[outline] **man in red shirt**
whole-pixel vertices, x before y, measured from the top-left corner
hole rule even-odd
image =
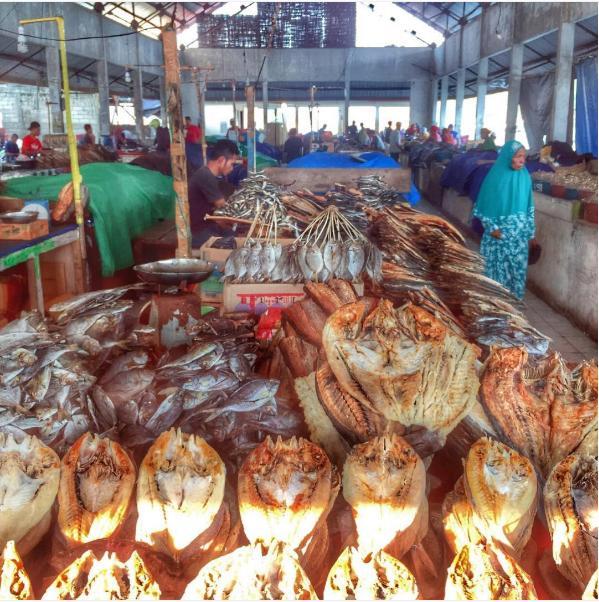
[[[185,117],[186,127],[186,132],[185,141],[194,144],[201,144],[201,131],[200,127],[192,123],[191,118],[187,116]]]
[[[28,129],[30,133],[24,137],[21,150],[21,154],[31,157],[35,157],[44,149],[39,138],[41,127],[38,121],[32,121]]]

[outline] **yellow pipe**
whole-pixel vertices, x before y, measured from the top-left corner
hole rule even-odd
[[[82,257],[85,263],[87,255],[85,242],[84,219],[84,213],[81,198],[81,187],[82,179],[79,167],[78,154],[75,135],[73,128],[72,121],[70,99],[70,91],[65,33],[64,22],[63,17],[51,17],[19,20],[21,25],[44,22],[54,22],[57,24],[64,96],[65,102],[66,124],[69,154],[73,187],[73,196],[75,209],[76,222],[79,228]]]

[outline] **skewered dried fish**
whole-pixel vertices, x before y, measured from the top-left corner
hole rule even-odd
[[[11,540],[5,544],[1,559],[2,565],[0,576],[0,599],[5,600],[34,600],[35,598],[29,577],[23,565],[22,560],[17,551],[15,546],[15,542]]]
[[[323,600],[417,600],[420,596],[414,576],[400,561],[383,551],[372,553],[363,558],[356,548],[346,548],[330,570],[324,590]]]
[[[536,600],[537,596],[532,579],[513,559],[498,548],[483,542],[465,545],[455,557],[449,570],[446,584],[445,595],[445,600]]]
[[[586,361],[573,371],[569,370],[557,352],[542,360],[531,360],[523,348],[493,349],[487,362],[481,381],[482,398],[486,409],[498,433],[511,445],[529,458],[543,475],[547,475],[555,464],[578,447],[588,433],[597,427],[597,364]]]
[[[464,486],[464,478],[463,476],[458,479],[453,490],[447,494],[444,500],[442,508],[442,517],[445,536],[450,548],[455,555],[465,546],[471,543],[475,543],[486,540],[484,536],[475,524],[472,505],[468,499]]]
[[[314,590],[295,553],[281,542],[273,542],[268,545],[258,543],[240,548],[227,555],[212,561],[202,568],[194,580],[189,583],[182,598],[184,600],[293,600],[318,599]]]
[[[501,443],[482,437],[471,449],[465,462],[464,471],[464,488],[472,509],[472,516],[475,528],[497,545],[504,547],[512,556],[519,557],[531,534],[537,503],[537,481],[534,469],[529,460]]]
[[[578,585],[581,590],[586,587],[593,574],[597,569],[598,520],[597,507],[598,503],[597,486],[597,460],[591,457],[574,454],[568,456],[555,466],[549,476],[544,489],[545,512],[553,544],[553,557],[560,572],[568,579]]]
[[[358,549],[363,556],[385,549],[400,559],[412,546],[420,541],[428,529],[428,503],[426,497],[426,474],[423,462],[410,445],[397,435],[386,435],[355,446],[347,457],[343,471],[343,496],[352,508],[358,536]]]
[[[147,569],[141,557],[135,550],[126,562],[122,562],[113,554],[106,553],[99,561],[91,551],[87,551],[63,571],[57,577],[43,595],[42,600],[159,600],[161,594],[159,586]]]
[[[107,538],[114,534],[122,523],[127,512],[135,481],[135,468],[127,453],[119,444],[108,439],[87,433],[79,438],[63,458],[58,496],[58,525],[66,540],[72,544],[87,543],[97,539]]]
[[[60,475],[60,461],[55,452],[32,436],[26,436],[18,443],[12,434],[0,433],[0,480],[1,486],[0,515],[0,545],[5,546],[10,539],[15,542],[21,554],[25,555],[38,543],[50,527],[52,508],[58,490]]]
[[[451,332],[428,312],[411,304],[395,310],[389,301],[381,300],[372,312],[368,303],[363,300],[342,307],[328,318],[322,335],[323,345],[329,365],[343,390],[374,412],[380,414],[388,421],[405,427],[420,426],[437,435],[441,447],[447,435],[468,412],[477,397],[478,381],[475,366],[478,350]]]
[[[136,540],[144,542],[178,559],[182,552],[195,543],[196,553],[199,546],[206,544],[215,533],[210,531],[223,503],[225,483],[225,466],[216,452],[200,437],[183,433],[179,430],[172,429],[159,436],[147,453],[140,467],[137,488],[137,503],[138,515],[136,533]]]
[[[239,509],[245,533],[251,542],[275,540],[284,542],[296,550],[304,550],[318,527],[322,527],[337,495],[340,485],[338,477],[325,453],[317,446],[302,438],[292,438],[284,441],[280,437],[274,442],[268,436],[264,442],[251,452],[240,469],[238,483]]]

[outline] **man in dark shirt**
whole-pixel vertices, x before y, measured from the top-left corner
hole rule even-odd
[[[283,163],[289,163],[295,159],[301,157],[303,154],[304,146],[303,141],[301,136],[298,136],[296,127],[289,130],[289,136],[284,145],[283,152]]]
[[[6,142],[4,147],[6,159],[8,163],[14,163],[19,155],[20,152],[17,144],[18,136],[17,134],[12,134],[11,139]]]
[[[225,177],[231,173],[236,163],[240,159],[239,150],[236,144],[228,140],[219,140],[212,148],[206,165],[195,171],[189,182],[189,191],[190,221],[192,236],[192,247],[199,247],[212,236],[225,236],[231,234],[230,230],[223,228],[217,224],[204,219],[206,215],[211,215],[215,209],[223,207],[226,203],[218,178]]]

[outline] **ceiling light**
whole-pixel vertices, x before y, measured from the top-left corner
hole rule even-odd
[[[28,52],[28,48],[24,32],[24,28],[21,24],[18,28],[18,32],[17,47],[18,52],[24,54]]]
[[[124,78],[125,82],[129,84],[132,80],[130,70],[128,69],[126,69],[124,76]]]

